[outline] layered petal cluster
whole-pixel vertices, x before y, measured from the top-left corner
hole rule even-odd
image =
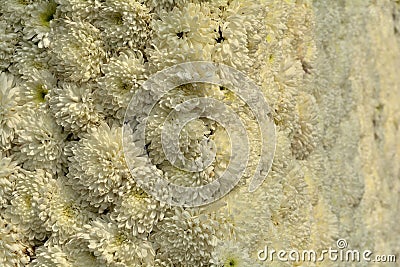
[[[0,148],[4,151],[11,149],[11,144],[14,139],[16,129],[20,119],[19,112],[20,108],[19,101],[21,97],[21,92],[16,84],[16,80],[13,75],[3,72],[1,72],[0,75]]]
[[[190,209],[174,208],[167,213],[163,221],[157,227],[157,229],[151,238],[155,243],[157,266],[208,266],[208,263],[211,258],[211,253],[218,244],[219,238],[228,235],[231,229],[226,217],[214,213],[196,209]]]
[[[37,169],[45,169],[54,174],[62,174],[65,170],[67,161],[64,152],[65,142],[68,134],[62,131],[62,127],[58,125],[50,112],[46,108],[42,108],[35,112],[31,112],[31,109],[27,109],[24,113],[22,120],[19,124],[17,135],[13,149],[13,154],[17,162],[22,165],[25,169],[33,171]]]
[[[75,135],[86,132],[87,130],[100,124],[103,118],[102,111],[102,106],[95,101],[95,92],[96,88],[95,85],[88,83],[81,84],[67,83],[63,83],[58,87],[53,89],[49,95],[49,105],[50,109],[54,115],[57,123],[58,124],[63,127],[64,131],[71,132]]]
[[[100,74],[100,66],[105,58],[105,53],[100,32],[101,31],[89,23],[80,19],[74,20],[66,18],[59,21],[56,27],[53,27],[49,37],[51,44],[50,49],[52,56],[52,64],[58,75],[62,76],[66,80],[76,82],[84,82],[96,77]]]
[[[145,65],[145,61],[142,51],[127,50],[120,53],[119,56],[112,57],[108,63],[102,65],[102,73],[105,75],[98,79],[98,90],[96,91],[96,95],[105,110],[105,114],[121,122],[125,114],[126,109],[133,95],[144,81],[147,79],[147,71]]]
[[[135,186],[134,180],[126,164],[122,144],[122,128],[117,126],[109,127],[106,123],[102,123],[99,127],[93,129],[82,137],[80,141],[73,144],[71,149],[72,155],[68,158],[69,162],[68,183],[80,194],[81,198],[102,211],[110,206],[131,187]],[[134,147],[133,142],[130,148],[131,153],[138,155],[142,152]],[[143,165],[140,161],[138,157],[138,166]]]

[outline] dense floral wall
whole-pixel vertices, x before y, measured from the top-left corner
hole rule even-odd
[[[372,250],[376,254],[393,254],[399,258],[400,158],[400,83],[398,79],[400,67],[400,3],[396,1],[221,0],[102,0],[0,0],[0,266],[339,266],[349,266],[346,262],[261,261],[259,252],[267,246],[276,250],[322,250],[337,246],[337,239],[345,239],[351,249]],[[200,97],[216,98],[237,113],[246,126],[250,154],[242,181],[227,195],[211,204],[200,207],[178,207],[158,200],[138,186],[137,180],[156,171],[171,183],[187,186],[205,185],[221,176],[229,164],[231,144],[225,128],[208,118],[194,119],[182,129],[179,146],[185,157],[195,161],[210,149],[209,140],[216,144],[216,160],[202,171],[190,172],[175,167],[164,154],[161,135],[163,122],[179,103]],[[262,134],[248,104],[226,88],[210,84],[187,84],[170,91],[159,100],[147,119],[146,146],[124,146],[123,135],[124,116],[131,99],[147,79],[159,71],[180,62],[207,61],[225,64],[244,73],[256,83],[267,101],[276,130],[276,149],[272,166],[260,188],[250,193],[247,184],[256,170]],[[128,149],[135,169],[129,169],[124,154]],[[148,98],[142,98],[140,104],[147,104]],[[134,129],[129,138],[136,139]]]

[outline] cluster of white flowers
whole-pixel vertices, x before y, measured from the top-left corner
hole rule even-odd
[[[254,0],[186,1],[144,1],[128,0],[108,1],[58,0],[18,1],[0,1],[0,103],[0,145],[1,149],[0,196],[1,223],[7,225],[1,233],[1,244],[8,245],[0,260],[6,266],[21,266],[30,262],[34,266],[257,266],[246,243],[255,245],[257,224],[248,221],[251,211],[244,208],[251,194],[245,192],[245,182],[228,197],[222,199],[215,205],[201,209],[172,207],[153,198],[139,187],[134,179],[151,175],[154,170],[172,183],[185,186],[206,185],[222,175],[229,164],[231,149],[229,134],[221,125],[208,118],[195,119],[183,127],[180,134],[179,147],[187,159],[197,162],[216,145],[216,160],[203,171],[191,172],[177,168],[165,156],[162,145],[163,122],[179,103],[199,97],[212,97],[226,104],[243,119],[250,141],[250,158],[244,176],[248,178],[255,172],[260,148],[260,131],[250,108],[229,90],[215,85],[191,84],[178,87],[161,97],[146,122],[146,146],[125,148],[136,160],[132,174],[125,161],[122,134],[123,119],[130,100],[149,76],[160,70],[178,63],[201,60],[223,63],[244,72],[259,84],[271,106],[275,121],[279,128],[278,141],[286,141],[283,149],[278,148],[277,162],[273,167],[273,177],[294,173],[287,161],[304,160],[312,153],[318,139],[315,98],[307,92],[297,93],[308,73],[302,69],[302,61],[311,64],[312,54],[297,54],[301,47],[312,53],[312,43],[304,44],[311,25],[293,26],[296,15],[311,13],[308,4]],[[293,217],[283,205],[300,205],[298,200],[278,199],[271,201],[276,190],[300,190],[299,185],[289,178],[284,180],[289,188],[262,189],[256,196],[282,207],[275,217]],[[254,214],[264,221],[267,228],[272,206],[257,209]],[[299,223],[286,226],[296,227]]]
[[[313,23],[311,1],[249,0],[161,0],[37,0],[0,0],[0,266],[60,266],[258,266],[254,255],[262,242],[272,242],[278,248],[303,247],[316,239],[309,232],[314,228],[319,233],[332,228],[336,216],[322,219],[322,211],[328,204],[310,199],[306,187],[312,184],[312,167],[303,162],[313,156],[319,139],[318,103],[310,88],[315,50],[312,33]],[[185,125],[180,134],[179,147],[188,161],[199,162],[215,146],[216,152],[215,161],[202,171],[192,172],[174,166],[165,156],[162,141],[163,123],[179,103],[202,96],[218,99],[239,115],[248,132],[250,157],[243,177],[248,178],[255,172],[261,151],[260,130],[249,106],[227,88],[214,85],[189,84],[178,87],[162,96],[147,119],[142,121],[138,112],[137,128],[146,125],[145,147],[137,147],[135,132],[123,136],[124,115],[132,97],[151,74],[176,64],[190,61],[209,61],[222,63],[242,71],[258,84],[270,106],[277,129],[277,148],[275,161],[264,185],[254,195],[247,192],[246,179],[229,195],[212,205],[199,208],[173,207],[156,199],[139,187],[135,179],[150,176],[156,171],[171,183],[183,186],[203,186],[222,176],[229,163],[232,146],[229,134],[221,125],[208,118],[198,118]],[[135,157],[134,170],[128,168],[124,152]],[[321,223],[311,222],[312,204]],[[131,147],[123,147],[123,137],[132,139]],[[332,235],[326,234],[320,245],[327,243]],[[261,230],[266,231],[264,237],[258,238]],[[144,107],[151,99],[143,99]]]

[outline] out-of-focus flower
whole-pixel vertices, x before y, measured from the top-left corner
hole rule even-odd
[[[20,90],[16,84],[16,80],[13,75],[3,72],[1,72],[0,75],[0,148],[5,151],[11,149],[11,143],[14,139],[15,130],[20,119],[19,115],[20,111],[19,101],[20,99]]]
[[[297,108],[299,115],[298,122],[298,126],[295,130],[291,146],[292,147],[292,151],[296,159],[302,160],[306,159],[314,149],[316,147],[319,135],[317,131],[318,117],[318,107],[316,103],[315,98],[311,95],[304,93],[298,95]]]
[[[35,0],[0,0],[0,12],[2,15],[2,19],[4,19],[7,23],[9,25],[13,28],[15,32],[19,31],[23,29],[24,19],[25,17],[26,19],[26,13],[29,5],[35,2]]]
[[[235,267],[246,267],[250,266],[254,267],[258,267],[262,266],[258,264],[255,261],[251,259],[247,250],[245,247],[238,246],[238,245],[231,241],[227,241],[223,242],[219,242],[218,246],[215,249],[212,253],[212,258],[210,259],[211,267],[226,267],[230,266]]]

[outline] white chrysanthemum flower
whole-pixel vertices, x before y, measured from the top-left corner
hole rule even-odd
[[[195,98],[205,96],[211,96],[216,98],[231,108],[242,119],[248,135],[250,143],[250,157],[245,171],[244,178],[248,178],[252,176],[257,166],[261,148],[260,133],[258,124],[249,107],[229,90],[221,90],[218,86],[204,87],[197,85],[180,87],[165,94],[153,109],[146,122],[146,149],[152,163],[158,167],[163,173],[164,178],[175,184],[186,186],[199,186],[207,184],[221,176],[225,171],[231,159],[231,138],[224,128],[216,122],[206,118],[195,119],[185,124],[183,128],[179,129],[179,133],[174,132],[177,127],[172,127],[172,132],[165,135],[169,136],[179,134],[179,146],[182,153],[179,159],[182,163],[188,161],[195,162],[201,166],[206,158],[207,158],[215,152],[216,156],[214,161],[205,168],[198,172],[187,171],[183,168],[178,168],[172,165],[166,157],[165,151],[173,151],[175,143],[162,144],[162,134],[165,121],[176,105]],[[171,116],[171,122],[175,119]]]
[[[47,243],[58,244],[64,244],[74,235],[83,229],[83,225],[87,224],[95,217],[94,213],[83,207],[79,201],[80,197],[78,192],[73,191],[71,187],[67,186],[63,180],[63,178],[59,178],[54,182],[45,186],[42,190],[42,197],[38,200],[38,205],[40,212],[39,216],[47,230],[53,234],[47,242]]]
[[[94,93],[97,88],[92,84],[82,83],[84,84],[62,83],[57,87],[50,91],[49,98],[49,106],[56,119],[57,124],[61,125],[65,131],[70,132],[76,135],[86,132],[90,128],[99,124],[103,117],[101,114],[102,107],[96,103]]]
[[[29,72],[22,76],[23,81],[21,82],[20,86],[22,94],[22,98],[21,102],[27,107],[35,108],[48,106],[48,100],[47,96],[52,89],[56,86],[57,81],[53,74],[49,70],[45,69],[40,70],[36,69],[33,69]]]
[[[13,64],[9,68],[10,72],[11,72],[15,75],[19,75],[27,77],[31,75],[36,71],[49,70],[49,62],[50,58],[48,50],[44,48],[40,48],[32,41],[21,40],[18,44],[14,55],[13,56]]]
[[[223,6],[222,11],[218,15],[218,33],[217,42],[213,49],[213,60],[219,62],[229,65],[251,74],[258,79],[257,75],[252,73],[256,71],[255,65],[260,64],[255,54],[259,48],[259,44],[265,41],[267,33],[264,19],[266,15],[266,10],[265,5],[256,0],[250,1],[231,1],[227,6]]]
[[[188,0],[144,0],[145,4],[154,12],[157,14],[158,14],[162,11],[170,11],[175,7],[181,7],[185,4],[189,2]]]
[[[19,103],[20,97],[20,90],[16,84],[16,79],[11,75],[7,73],[0,72],[0,146],[1,150],[5,151],[11,148],[11,143],[14,139],[15,130],[20,119],[19,117],[20,109]]]
[[[273,73],[273,81],[270,81],[263,84],[262,88],[264,94],[268,96],[269,102],[275,123],[278,126],[283,130],[288,129],[295,129],[298,118],[296,108],[297,95],[298,93],[297,88],[302,86],[304,73],[301,64],[300,60],[294,60],[289,56],[279,61],[279,69]],[[266,73],[261,74],[266,78]]]
[[[67,80],[77,82],[85,82],[92,78],[96,78],[100,73],[100,66],[105,58],[105,53],[101,39],[100,31],[92,25],[90,23],[80,20],[63,19],[54,26],[50,34],[50,39],[51,43],[50,48],[52,56],[52,65],[59,75]]]
[[[150,239],[155,242],[156,258],[157,266],[207,266],[211,257],[211,253],[218,244],[218,238],[229,234],[230,230],[230,226],[225,217],[219,214],[199,209],[190,209],[186,210],[181,208],[173,208],[166,216],[163,221],[157,225],[157,229]]]
[[[0,0],[0,4],[2,17],[6,22],[6,23],[14,28],[14,32],[16,32],[22,29],[23,28],[24,18],[26,18],[26,14],[28,6],[34,2],[36,1],[34,0]]]
[[[154,266],[154,251],[150,242],[146,240],[134,236],[130,230],[122,229],[118,228],[115,222],[111,221],[108,217],[103,218],[99,218],[93,221],[90,225],[86,225],[84,231],[79,236],[87,242],[90,251],[101,260],[109,266]]]
[[[49,40],[48,35],[50,31],[50,23],[53,19],[56,12],[57,4],[52,0],[46,0],[37,2],[27,7],[28,19],[25,20],[23,31],[24,35],[24,39],[33,41],[38,43],[38,47],[40,48],[49,47]]]
[[[68,257],[68,255],[64,252],[60,246],[56,245],[54,246],[41,246],[36,249],[35,253],[36,255],[36,259],[34,259],[31,265],[33,267],[48,267],[53,266],[72,267],[73,265],[69,262]]]
[[[297,104],[297,108],[299,115],[298,122],[298,126],[295,130],[291,146],[293,154],[297,160],[302,160],[307,159],[311,152],[313,151],[317,144],[319,135],[317,131],[318,117],[318,106],[314,97],[304,92],[299,94]]]
[[[33,249],[26,240],[26,239],[22,232],[14,225],[0,216],[0,265],[5,267],[12,266],[26,266],[29,264],[30,260],[33,255]]]
[[[248,266],[255,267],[262,266],[254,261],[256,260],[251,259],[247,250],[247,248],[238,245],[231,241],[226,241],[224,242],[219,242],[218,246],[215,249],[212,253],[212,257],[210,261],[212,267],[250,267]]]
[[[98,261],[94,255],[87,251],[81,248],[71,251],[69,244],[67,246],[53,245],[49,245],[47,244],[37,248],[35,252],[36,258],[32,262],[31,267],[50,267],[54,266],[69,267],[96,267],[101,266],[101,262]]]
[[[12,57],[15,50],[15,46],[18,41],[19,36],[18,35],[18,34],[13,32],[11,28],[5,21],[1,20],[0,23],[0,72],[3,71],[8,68],[12,61]],[[0,19],[2,18],[0,15]]]
[[[215,31],[215,23],[210,16],[210,10],[206,5],[202,5],[190,3],[180,8],[175,8],[170,12],[163,11],[159,14],[160,19],[153,22],[153,28],[154,32],[151,44],[152,48],[148,50],[150,57],[150,64],[154,67],[156,71],[175,64],[187,61],[204,60],[210,60],[212,48],[216,41],[217,35]]]
[[[279,248],[289,249],[290,247],[303,248],[308,248],[310,240],[310,233],[312,213],[311,202],[308,192],[308,188],[305,179],[303,169],[296,161],[292,161],[286,170],[281,181],[282,185],[281,197],[279,205],[276,209],[271,211],[271,218],[274,224],[274,229],[269,229],[270,231],[274,230],[276,233],[276,240],[284,246]]]
[[[114,57],[106,64],[102,65],[102,71],[105,75],[98,79],[98,89],[96,93],[103,106],[106,110],[105,113],[109,116],[121,121],[124,117],[127,106],[133,95],[143,82],[147,79],[146,70],[142,53],[129,50],[120,53],[119,57]]]
[[[55,183],[51,174],[40,169],[32,172],[28,171],[19,171],[16,177],[16,184],[15,189],[12,194],[11,205],[7,206],[4,215],[7,218],[14,224],[18,225],[21,231],[21,233],[25,235],[27,239],[32,240],[34,239],[39,240],[44,240],[49,234],[46,230],[39,216],[40,212],[38,205],[38,201],[42,198],[42,188],[49,184]]]
[[[11,199],[11,194],[14,189],[15,185],[16,175],[17,171],[18,173],[18,169],[17,165],[11,158],[7,157],[3,157],[2,153],[0,151],[0,210],[7,205],[8,205]]]
[[[129,0],[105,0],[99,13],[98,19],[93,23],[96,27],[102,30],[102,34],[104,37],[104,42],[107,46],[107,50],[117,51],[123,48],[130,47],[128,48],[143,49],[148,44],[151,33],[150,23],[152,19],[149,9],[139,1]]]
[[[64,16],[73,19],[79,18],[92,23],[93,20],[98,18],[98,14],[103,0],[54,0],[57,4],[57,11],[58,17]]]
[[[117,222],[119,228],[125,228],[131,230],[133,235],[136,235],[146,233],[150,233],[158,222],[163,219],[166,208],[165,204],[156,200],[141,189],[139,188],[132,188],[129,192],[123,195],[117,202],[112,213],[110,215],[113,220]]]
[[[45,169],[50,171],[54,174],[57,173],[61,173],[65,170],[66,158],[63,152],[67,135],[63,131],[61,126],[57,125],[54,118],[47,109],[41,108],[43,109],[27,109],[24,113],[24,115],[17,131],[17,137],[15,141],[16,146],[13,149],[13,155],[18,163],[22,164],[23,167],[28,170]]]
[[[122,144],[122,127],[109,127],[106,123],[102,123],[99,127],[93,129],[83,136],[81,140],[72,146],[72,155],[69,159],[69,172],[67,175],[71,184],[81,195],[81,197],[95,207],[98,207],[102,211],[107,208],[113,203],[128,189],[134,185],[134,181],[126,164]],[[132,141],[132,147],[125,148],[135,155],[140,155],[141,151],[135,147]],[[145,161],[138,158],[138,166],[144,166]]]

